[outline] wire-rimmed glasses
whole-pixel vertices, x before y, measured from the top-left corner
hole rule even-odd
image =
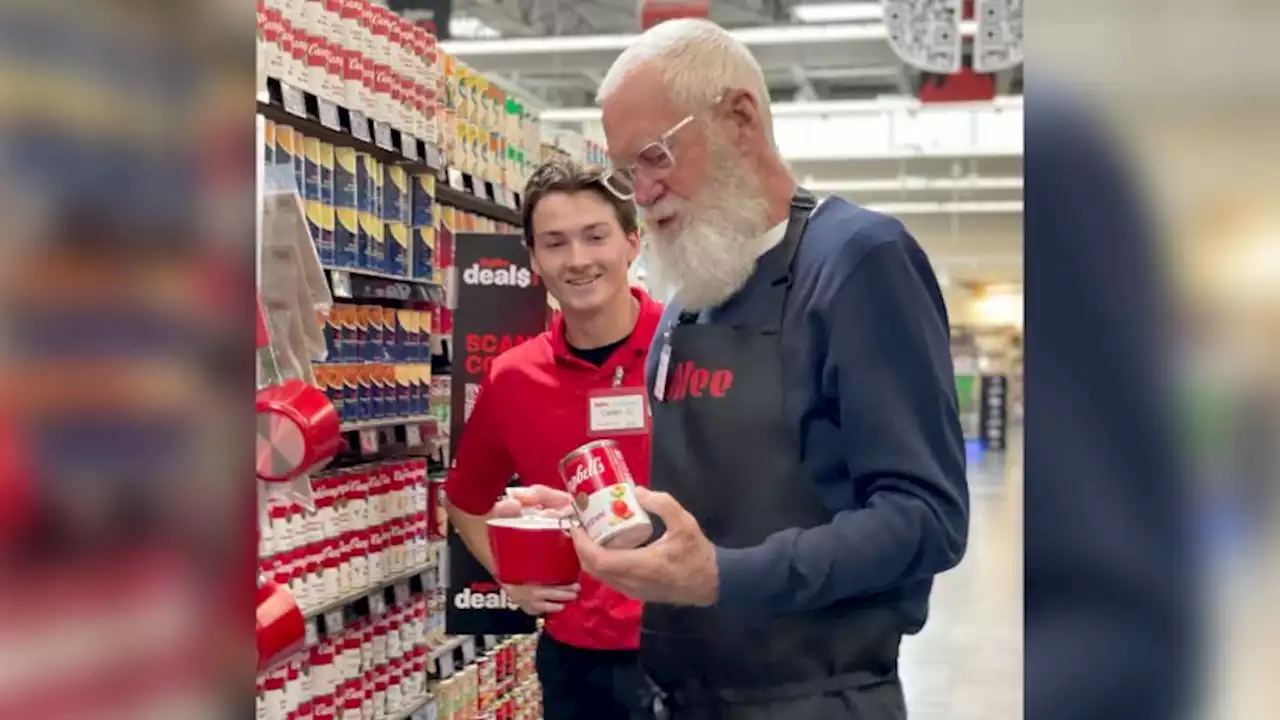
[[[669,145],[670,139],[679,131],[694,120],[695,114],[690,114],[661,135],[658,139],[646,145],[636,154],[633,162],[629,165],[606,170],[600,178],[606,188],[621,200],[626,201],[633,200],[635,195],[635,183],[639,173],[659,173],[667,171],[674,167],[676,161]]]

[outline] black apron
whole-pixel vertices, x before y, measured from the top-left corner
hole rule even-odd
[[[828,523],[833,515],[822,503],[800,462],[798,429],[784,413],[780,333],[795,257],[816,201],[803,189],[793,198],[787,231],[778,251],[755,271],[773,275],[767,319],[760,328],[696,323],[697,316],[686,312],[664,336],[667,356],[663,398],[653,403],[651,487],[671,494],[697,519],[709,539],[718,546],[737,548],[756,546],[774,532],[792,527],[809,528]],[[642,622],[641,663],[661,692],[657,716],[674,720],[842,720],[890,720],[907,717],[897,667],[899,643],[907,625],[904,616],[889,604],[854,599],[810,612],[786,615],[750,615],[718,609],[646,604]],[[696,378],[693,386],[680,391],[679,378]]]

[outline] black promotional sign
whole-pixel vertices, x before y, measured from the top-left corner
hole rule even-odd
[[[457,234],[455,241],[455,275],[454,352],[452,365],[451,432],[455,449],[479,390],[480,384],[494,358],[514,346],[540,334],[546,326],[546,290],[530,266],[529,255],[519,235]],[[448,604],[446,612],[446,631],[455,635],[514,634],[534,632],[536,620],[517,609],[481,564],[475,560],[452,528],[449,533]]]

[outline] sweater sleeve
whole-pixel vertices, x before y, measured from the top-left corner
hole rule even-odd
[[[926,256],[896,220],[867,230],[889,235],[868,248],[819,308],[827,335],[825,355],[812,364],[820,372],[823,400],[836,402],[843,447],[830,451],[843,453],[852,508],[838,510],[827,524],[807,529],[792,528],[775,533],[758,546],[740,549],[718,548],[721,605],[761,612],[796,612],[823,607],[843,599],[876,594],[928,578],[957,564],[965,551],[968,528],[968,492],[945,308]]]

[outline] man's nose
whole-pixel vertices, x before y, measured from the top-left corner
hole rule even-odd
[[[591,265],[590,249],[585,242],[576,242],[570,243],[570,251],[568,261],[569,268],[574,269],[581,269]]]
[[[635,202],[641,207],[647,208],[652,206],[662,195],[663,189],[660,181],[647,178],[644,174],[640,174],[636,179],[635,184]]]

